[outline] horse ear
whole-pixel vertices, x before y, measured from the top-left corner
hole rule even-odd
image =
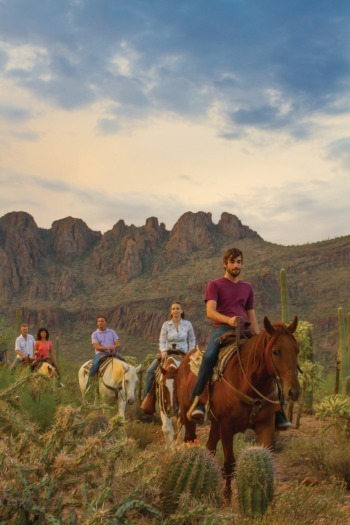
[[[121,360],[119,360],[122,365],[123,368],[126,373],[129,369],[129,367],[128,363],[125,362]]]
[[[141,364],[137,366],[135,370],[136,374],[137,372],[138,374],[141,369]]]
[[[297,327],[298,323],[298,318],[296,315],[293,320],[288,326],[288,329],[292,332],[290,333],[294,333]]]
[[[265,315],[264,320],[264,327],[267,332],[272,336],[274,334],[275,330],[268,318]]]

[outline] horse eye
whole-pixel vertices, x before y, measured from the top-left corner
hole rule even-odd
[[[278,349],[273,349],[272,351],[273,355],[278,356],[280,356],[280,350]]]

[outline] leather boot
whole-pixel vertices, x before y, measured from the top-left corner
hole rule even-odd
[[[154,393],[150,392],[152,393],[148,393],[142,402],[140,406],[140,407],[144,412],[144,413],[149,415],[153,415],[155,411],[155,397]]]

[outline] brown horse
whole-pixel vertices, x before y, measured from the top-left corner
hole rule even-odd
[[[211,420],[211,427],[206,447],[214,453],[221,438],[224,455],[224,473],[226,481],[225,494],[228,499],[231,495],[231,479],[234,468],[233,443],[233,435],[250,427],[254,428],[258,443],[267,447],[272,447],[275,429],[274,422],[275,411],[279,403],[276,383],[280,385],[286,399],[296,401],[301,393],[297,372],[297,359],[299,348],[293,334],[297,326],[297,316],[289,326],[279,323],[272,325],[266,316],[264,322],[264,330],[250,339],[242,341],[237,351],[231,356],[226,365],[222,376],[211,384],[209,416]],[[196,437],[196,423],[187,419],[187,412],[191,404],[190,395],[196,378],[190,370],[189,360],[193,351],[184,358],[178,370],[178,395],[181,421],[185,428],[185,441],[193,441]]]

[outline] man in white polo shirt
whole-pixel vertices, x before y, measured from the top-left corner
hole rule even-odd
[[[22,324],[20,328],[21,330],[21,335],[16,338],[15,345],[15,349],[16,357],[13,363],[11,368],[16,367],[18,363],[26,361],[28,362],[33,360],[35,339],[32,335],[28,333],[28,324]]]

